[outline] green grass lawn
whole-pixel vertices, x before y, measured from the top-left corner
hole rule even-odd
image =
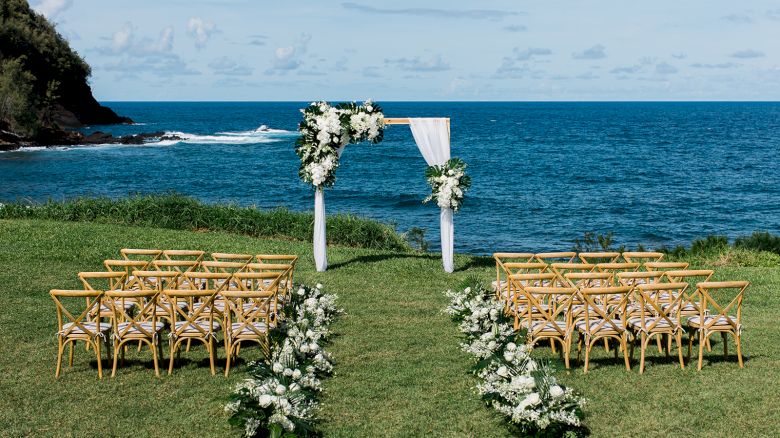
[[[335,376],[325,380],[321,429],[326,436],[507,436],[510,432],[501,419],[481,404],[473,388],[476,380],[468,374],[469,357],[459,351],[457,327],[440,311],[447,302],[441,291],[457,286],[467,275],[476,274],[489,281],[495,272],[490,259],[456,256],[456,274],[444,274],[437,256],[336,247],[329,249],[330,271],[314,273],[310,243],[259,239],[217,232],[191,232],[97,224],[13,220],[0,222],[0,372],[0,436],[73,436],[225,436],[238,434],[228,427],[223,406],[235,383],[245,376],[243,362],[228,377],[210,375],[203,347],[194,348],[172,376],[154,377],[149,352],[131,353],[115,379],[98,380],[93,355],[78,348],[73,369],[65,367],[61,379],[53,380],[56,350],[54,305],[48,295],[49,288],[79,288],[76,272],[99,269],[104,258],[116,258],[121,247],[193,248],[209,251],[254,253],[271,252],[300,254],[296,280],[324,284],[328,291],[337,293],[346,312],[333,326],[336,334],[328,348],[337,360]],[[776,389],[780,374],[779,332],[776,321],[780,320],[780,268],[720,268],[719,278],[751,280],[744,308],[746,368],[740,371],[735,360],[720,361],[721,343],[718,337],[703,371],[683,370],[653,349],[645,375],[625,371],[620,362],[596,348],[591,373],[583,375],[580,368],[558,373],[563,382],[579,390],[588,398],[586,422],[595,436],[668,436],[672,435],[745,436],[773,436],[780,421],[780,394]],[[243,359],[256,358],[258,349],[242,349]],[[219,349],[219,367],[224,366],[224,350]],[[544,346],[534,354],[551,357]]]

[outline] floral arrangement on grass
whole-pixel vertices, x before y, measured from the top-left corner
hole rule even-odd
[[[471,184],[471,178],[465,173],[466,165],[464,161],[458,158],[452,158],[443,165],[430,166],[426,169],[425,174],[426,179],[431,186],[432,192],[423,202],[426,203],[435,199],[439,207],[444,208],[451,208],[457,212],[460,208],[463,202],[464,192],[470,188]]]
[[[280,325],[270,332],[270,357],[250,364],[249,371],[251,377],[238,384],[225,409],[230,415],[230,424],[243,428],[244,436],[296,437],[316,435],[315,425],[317,421],[318,394],[322,389],[321,378],[332,373],[334,360],[323,348],[331,332],[329,327],[334,318],[344,312],[336,304],[337,295],[323,293],[321,284],[313,288],[301,284],[291,295],[291,299],[281,309]]]
[[[481,379],[477,389],[483,400],[503,415],[525,436],[541,436],[548,437],[567,436],[576,437],[586,434],[582,424],[584,399],[572,390],[557,383],[552,367],[547,363],[540,362],[531,358],[532,346],[526,344],[524,334],[514,331],[512,321],[504,312],[504,305],[478,281],[472,279],[467,281],[461,291],[446,291],[446,295],[451,301],[444,311],[457,323],[466,340],[461,345],[463,350],[475,357],[474,373]]]
[[[312,184],[315,188],[330,187],[335,183],[335,171],[339,165],[339,150],[348,144],[368,141],[375,144],[382,141],[384,130],[384,115],[380,106],[367,99],[361,106],[355,103],[342,103],[332,106],[326,102],[313,102],[306,108],[302,109],[303,119],[299,126],[300,136],[296,142],[296,152],[300,159],[299,177],[304,181]]]

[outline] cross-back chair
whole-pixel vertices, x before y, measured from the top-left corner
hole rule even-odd
[[[603,263],[610,263],[617,262],[622,254],[618,252],[614,252],[605,251],[601,252],[580,252],[578,255],[579,259],[584,263],[592,264]]]
[[[106,259],[103,263],[107,272],[120,272],[125,274],[125,278],[123,280],[123,284],[122,289],[128,289],[134,285],[134,279],[132,272],[136,270],[144,270],[152,263],[142,260],[110,259]]]
[[[680,366],[684,369],[684,362],[682,350],[682,327],[679,313],[673,312],[673,308],[678,305],[682,298],[683,292],[688,285],[687,283],[656,283],[636,285],[633,292],[638,295],[639,315],[628,319],[628,323],[639,336],[640,346],[640,374],[644,373],[646,349],[653,337],[671,336],[676,339]],[[663,302],[657,298],[665,294],[675,297],[670,307],[662,307]],[[633,354],[633,342],[631,348]],[[665,352],[669,353],[668,347]]]
[[[175,270],[165,271],[153,270],[151,271],[134,271],[133,274],[136,282],[137,290],[154,291],[157,295],[154,310],[154,314],[157,319],[166,321],[170,324],[173,324],[170,319],[172,303],[167,300],[165,296],[159,295],[163,289],[179,289],[181,273]],[[186,310],[191,304],[181,301],[177,304]]]
[[[718,281],[697,283],[696,294],[698,301],[699,315],[688,318],[687,326],[698,334],[699,345],[698,370],[701,370],[703,362],[703,351],[704,341],[716,333],[720,333],[722,337],[725,358],[728,357],[727,339],[729,334],[733,335],[736,346],[738,361],[740,368],[744,368],[742,353],[742,305],[745,291],[750,284],[746,281]],[[690,337],[688,351],[689,358],[692,344],[692,337]]]
[[[509,305],[513,299],[511,288],[507,282],[509,276],[520,274],[536,274],[545,272],[549,266],[545,263],[541,262],[503,262],[501,266],[503,272],[499,278],[498,283],[499,289],[494,288],[497,298],[505,302]]]
[[[569,363],[571,336],[571,326],[572,322],[568,310],[576,290],[570,287],[526,287],[525,290],[529,308],[525,313],[526,320],[523,326],[527,331],[528,342],[532,345],[542,340],[549,339],[551,343],[558,342],[561,346],[566,368],[569,369]],[[557,306],[546,306],[544,302],[558,302]]]
[[[214,261],[233,262],[238,262],[251,263],[255,257],[250,254],[245,254],[223,253],[211,253],[211,256]]]
[[[514,316],[514,327],[516,331],[525,320],[525,313],[533,310],[527,297],[528,293],[526,287],[548,287],[552,285],[556,277],[554,273],[550,272],[542,273],[538,272],[536,273],[528,273],[510,274],[508,277],[508,295],[512,298],[507,303],[509,312]],[[542,301],[538,303],[538,307],[549,309],[549,303],[545,301],[547,296],[539,296],[538,299]]]
[[[121,290],[125,287],[127,275],[125,272],[114,272],[97,271],[93,272],[79,272],[78,277],[82,284],[85,290],[100,291],[117,290]],[[106,318],[109,322],[114,315],[104,296],[101,305],[91,317],[94,318]],[[137,304],[133,300],[123,300],[121,304],[127,312]]]
[[[614,339],[619,343],[619,350],[623,353],[626,369],[630,371],[630,361],[628,351],[628,342],[631,335],[628,329],[625,309],[627,305],[632,288],[628,286],[603,286],[599,287],[583,287],[578,289],[577,294],[582,301],[582,310],[578,319],[574,324],[578,334],[577,351],[577,360],[579,360],[584,341],[585,353],[584,373],[588,373],[590,351],[597,341],[601,339],[605,340]],[[617,357],[618,349],[614,351]]]
[[[529,262],[533,261],[534,255],[533,253],[501,252],[493,253],[493,257],[496,263],[496,280],[492,282],[493,291],[496,292],[497,296],[501,296],[501,292],[505,292],[508,284],[506,276],[512,273],[504,265],[505,263],[516,262]]]
[[[625,262],[632,263],[639,263],[640,265],[646,262],[659,262],[663,260],[665,254],[661,252],[647,251],[629,251],[621,253]]]
[[[624,272],[634,272],[638,270],[640,264],[636,262],[615,262],[613,263],[600,263],[596,264],[596,270],[600,272],[607,272],[613,274],[613,284],[617,284],[617,274]]]
[[[156,249],[142,249],[128,248],[124,248],[120,250],[120,254],[123,259],[128,260],[145,261],[149,263],[154,260],[157,260],[162,254],[162,250]],[[146,266],[147,269],[149,266]]]
[[[575,260],[577,255],[576,252],[545,252],[533,254],[536,261],[549,264],[558,262],[561,263],[573,263]]]
[[[660,262],[648,261],[643,264],[645,270],[650,271],[658,271],[681,270],[685,270],[689,268],[689,263],[685,262]]]
[[[162,250],[162,258],[168,260],[182,260],[199,262],[202,261],[205,255],[205,251],[199,250],[190,250],[172,249]]]
[[[112,377],[116,375],[118,357],[120,353],[124,362],[124,347],[127,343],[135,341],[139,343],[139,349],[142,344],[148,345],[151,352],[156,376],[159,377],[158,356],[160,352],[160,333],[165,325],[158,319],[156,309],[158,298],[158,291],[151,289],[137,289],[139,290],[115,291],[106,291],[105,295],[114,314],[113,323],[113,358]],[[126,300],[132,300],[139,305],[139,312],[129,312],[120,304]]]
[[[597,266],[589,263],[578,263],[574,262],[568,263],[560,263],[556,262],[549,265],[549,270],[556,274],[556,285],[562,287],[566,287],[570,285],[565,276],[570,273],[588,273],[594,271]]]
[[[65,347],[70,345],[69,360],[69,366],[73,365],[74,346],[76,342],[83,341],[89,347],[94,349],[97,361],[98,375],[102,380],[101,343],[105,345],[107,356],[110,352],[108,345],[108,334],[111,327],[109,322],[102,323],[100,318],[93,319],[91,315],[97,314],[102,304],[103,291],[97,290],[70,290],[52,289],[50,294],[56,306],[57,318],[57,337],[58,345],[57,362],[55,372],[55,378],[59,378],[61,370],[62,359]]]
[[[164,289],[161,294],[171,303],[169,317],[172,323],[170,328],[169,343],[169,349],[170,358],[168,370],[168,375],[172,374],[176,355],[180,353],[183,342],[199,341],[204,344],[209,354],[211,374],[215,376],[216,337],[221,328],[220,320],[215,317],[215,312],[209,310],[214,308],[214,304],[218,291],[211,289],[180,289],[176,290]],[[186,306],[178,305],[182,303],[190,303],[198,300],[202,305],[191,312],[186,311]]]

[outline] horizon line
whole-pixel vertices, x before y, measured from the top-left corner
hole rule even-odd
[[[380,100],[382,102],[399,103],[780,103],[780,100]],[[99,102],[110,103],[291,103],[312,102],[312,100],[142,100],[99,100]],[[328,102],[359,102],[364,100],[346,99],[323,99]],[[375,102],[381,102],[379,100],[372,100]]]

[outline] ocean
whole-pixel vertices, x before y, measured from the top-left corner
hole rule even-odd
[[[464,158],[474,182],[461,211],[455,215],[455,251],[478,254],[507,251],[569,250],[585,232],[614,233],[615,244],[654,246],[688,244],[692,239],[715,233],[734,237],[762,230],[780,233],[780,103],[600,103],[380,102],[388,117],[451,117],[452,156]],[[297,178],[298,160],[293,148],[301,109],[307,103],[293,102],[234,103],[202,102],[108,102],[104,104],[139,123],[131,126],[92,126],[84,131],[100,130],[118,135],[157,131],[175,132],[186,140],[158,142],[142,146],[111,145],[86,147],[36,148],[0,154],[0,202],[61,200],[79,196],[108,196],[175,191],[209,202],[230,202],[267,208],[282,206],[295,210],[313,210],[313,190]],[[420,203],[430,192],[423,175],[426,166],[407,126],[388,126],[383,143],[350,145],[344,152],[334,188],[325,191],[327,213],[348,212],[395,224],[400,232],[415,227],[425,228],[433,250],[438,249],[438,206]],[[257,131],[264,124],[269,131]]]

